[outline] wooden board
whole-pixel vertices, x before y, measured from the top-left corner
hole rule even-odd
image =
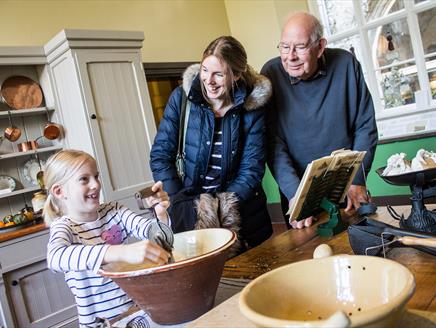
[[[9,232],[6,232],[0,233],[0,242],[2,242],[16,238],[20,237],[46,229],[45,223],[42,222],[28,227],[25,227],[21,229]]]

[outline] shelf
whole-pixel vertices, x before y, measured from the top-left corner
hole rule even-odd
[[[49,146],[51,147],[46,147],[28,151],[24,152],[18,152],[3,154],[0,155],[0,160],[4,159],[15,158],[25,156],[33,155],[37,153],[41,153],[55,151],[63,149],[63,147],[61,146]]]
[[[0,195],[0,199],[18,195],[32,192],[40,190],[40,187],[38,186],[33,186],[35,187],[30,187],[13,191],[9,193]]]
[[[55,109],[53,108],[39,107],[37,108],[25,109],[21,109],[15,110],[17,109],[12,109],[11,108],[10,113],[12,117],[17,116],[30,116],[40,114],[45,114],[46,112],[46,108],[49,112],[53,112]],[[7,110],[3,110],[1,111],[0,112],[0,119],[4,118],[8,118],[9,115]]]

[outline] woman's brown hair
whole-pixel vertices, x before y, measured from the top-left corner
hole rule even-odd
[[[238,85],[244,86],[247,90],[247,94],[251,92],[255,79],[253,70],[247,63],[247,55],[245,50],[241,43],[232,36],[221,36],[211,42],[203,53],[202,62],[208,57],[213,55],[218,58],[225,68],[226,80],[226,87],[225,94],[226,102],[232,102],[232,97],[235,79],[239,77],[237,81]],[[207,100],[206,92],[202,83],[201,84],[202,91],[204,96]]]

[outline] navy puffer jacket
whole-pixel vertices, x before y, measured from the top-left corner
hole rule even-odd
[[[264,175],[266,155],[264,113],[261,108],[267,101],[271,94],[271,84],[267,78],[257,74],[257,80],[251,92],[248,96],[245,89],[236,87],[234,91],[234,106],[223,116],[223,145],[221,183],[220,192],[234,192],[240,201],[240,208],[242,223],[241,235],[247,241],[250,246],[257,244],[268,238],[271,233],[271,224],[266,207],[266,198],[261,185],[261,181]],[[191,187],[199,190],[204,183],[211,151],[215,119],[213,111],[202,95],[199,77],[200,65],[196,64],[187,69],[183,77],[183,87],[176,88],[171,95],[166,107],[150,154],[151,158],[150,162],[154,180],[163,182],[165,189],[171,197],[184,188]],[[185,143],[185,178],[183,183],[177,175],[175,163],[178,145],[179,124],[181,107],[181,92],[186,93],[191,104]]]

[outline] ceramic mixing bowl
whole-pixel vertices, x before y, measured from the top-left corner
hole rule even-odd
[[[240,294],[239,305],[242,314],[256,325],[264,327],[341,327],[353,326],[394,327],[400,318],[406,303],[412,297],[415,287],[414,277],[408,269],[400,264],[391,260],[369,256],[341,255],[302,261],[283,266],[260,276],[248,284]]]
[[[173,252],[175,263],[159,266],[153,266],[145,263],[141,265],[132,265],[125,263],[111,263],[100,270],[100,274],[111,278],[126,292],[133,301],[149,314],[153,321],[159,324],[177,324],[193,320],[208,311],[213,307],[215,296],[229,249],[236,240],[236,235],[229,229],[210,229],[196,230],[179,233],[174,235],[174,248]]]

